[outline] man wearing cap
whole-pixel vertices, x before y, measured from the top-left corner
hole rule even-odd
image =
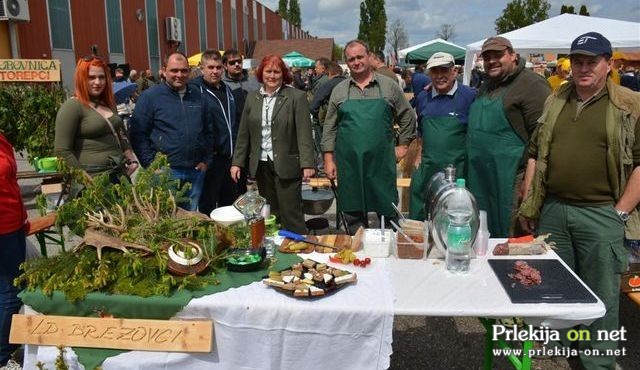
[[[549,85],[543,77],[530,70],[525,68],[525,61],[516,54],[509,40],[503,37],[496,36],[485,40],[481,51],[485,73],[487,78],[470,109],[467,136],[467,154],[468,158],[467,181],[469,189],[475,196],[480,209],[487,211],[489,230],[492,236],[501,238],[514,234],[518,202],[522,197],[520,189],[526,163],[526,147],[540,116],[544,102],[550,92]]]
[[[422,154],[419,165],[412,175],[410,190],[410,218],[420,220],[425,219],[425,192],[427,183],[432,176],[449,164],[454,164],[459,177],[463,177],[466,154],[465,143],[469,109],[475,97],[475,90],[467,86],[459,84],[456,79],[457,72],[454,65],[454,59],[452,55],[444,52],[437,52],[431,56],[427,63],[427,70],[432,82],[430,88],[421,92],[417,97],[416,110],[418,114],[418,123],[421,128],[422,138]]]
[[[375,212],[380,216],[391,217],[395,215],[392,203],[398,201],[396,182],[396,161],[404,157],[415,134],[415,114],[396,81],[382,76],[374,72],[370,64],[370,54],[367,44],[360,40],[352,40],[346,44],[344,51],[346,61],[350,71],[350,77],[340,83],[334,88],[329,101],[323,134],[322,147],[324,155],[326,177],[330,179],[338,178],[338,210],[346,213],[349,228],[353,231],[361,225],[368,226],[368,212]],[[396,143],[392,122],[397,122],[399,129],[399,138]]]
[[[620,275],[626,268],[627,254],[623,244],[623,239],[640,239],[640,216],[638,210],[640,195],[640,94],[619,86],[608,77],[612,67],[610,42],[599,33],[589,32],[573,40],[570,53],[572,81],[561,86],[546,102],[539,126],[530,144],[527,172],[533,174],[529,192],[520,209],[521,220],[525,229],[533,230],[538,222],[537,232],[541,234],[550,233],[549,240],[556,243],[556,252],[577,274],[605,304],[607,314],[587,327],[591,332],[591,341],[578,341],[582,364],[588,369],[615,369],[615,356],[586,356],[582,350],[589,348],[598,349],[602,355],[608,350],[618,348],[617,341],[597,341],[597,330],[619,330],[618,314]]]

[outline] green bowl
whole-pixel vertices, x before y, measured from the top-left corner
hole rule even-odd
[[[248,272],[260,269],[264,260],[266,255],[266,251],[264,247],[257,249],[238,249],[232,252],[230,256],[226,260],[226,266],[229,271],[240,272]]]

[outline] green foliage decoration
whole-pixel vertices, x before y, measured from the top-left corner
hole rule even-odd
[[[58,109],[67,98],[67,93],[61,85],[56,83],[50,84],[2,83],[0,87],[0,130],[5,135],[16,151],[26,150],[29,161],[36,157],[47,157],[53,154],[55,130],[55,121]]]
[[[155,295],[169,296],[178,289],[197,289],[217,282],[212,268],[203,276],[174,277],[167,272],[168,255],[165,248],[170,244],[185,246],[185,240],[193,240],[202,246],[205,257],[211,267],[220,264],[225,257],[225,252],[218,248],[219,235],[225,232],[209,220],[177,209],[176,200],[184,199],[186,187],[180,187],[178,181],[171,178],[166,156],[161,155],[146,169],[140,169],[135,184],[122,177],[118,184],[111,184],[107,173],[90,178],[82,171],[75,169],[66,169],[74,182],[84,187],[80,196],[68,201],[58,208],[57,226],[68,226],[72,233],[82,236],[89,226],[107,235],[150,248],[152,252],[149,256],[134,248],[128,248],[128,252],[107,248],[102,251],[102,258],[98,258],[95,247],[86,246],[48,258],[39,258],[23,263],[24,273],[16,279],[16,284],[24,284],[28,290],[40,289],[46,294],[51,294],[56,290],[62,291],[71,302],[82,299],[89,293],[97,291],[114,294],[127,294],[145,297]],[[94,216],[99,213],[103,216],[102,223],[96,223]]]

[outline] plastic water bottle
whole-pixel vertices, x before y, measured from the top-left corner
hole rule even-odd
[[[457,179],[455,192],[449,196],[447,207],[448,224],[447,228],[446,235],[447,252],[445,257],[447,270],[455,273],[464,272],[468,272],[470,263],[470,255],[472,236],[471,220],[473,215],[474,209],[470,194],[465,187],[465,179]]]

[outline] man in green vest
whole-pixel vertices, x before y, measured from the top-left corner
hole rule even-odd
[[[397,203],[398,199],[396,183],[396,161],[405,156],[409,144],[415,136],[415,114],[396,81],[381,76],[374,72],[370,63],[370,52],[366,43],[360,40],[352,40],[346,44],[344,51],[346,61],[350,71],[350,77],[340,83],[334,88],[328,106],[323,135],[322,146],[324,156],[326,176],[330,179],[338,178],[338,210],[345,213],[351,231],[362,225],[368,226],[368,212],[375,212],[380,216],[391,218],[394,214],[392,203]],[[396,143],[393,122],[399,125],[399,138]]]
[[[581,361],[586,369],[616,369],[615,356],[585,356],[584,349],[597,349],[602,354],[619,347],[616,340],[598,340],[598,331],[610,332],[620,329],[618,319],[619,293],[621,273],[626,270],[627,252],[623,245],[624,239],[640,239],[640,216],[638,210],[640,198],[640,94],[614,84],[609,76],[612,67],[610,42],[599,33],[590,32],[580,36],[573,41],[570,54],[572,80],[560,86],[546,102],[539,126],[530,144],[527,172],[533,174],[528,194],[519,211],[524,228],[534,231],[538,222],[537,232],[541,234],[550,233],[549,240],[556,243],[556,252],[594,292],[605,303],[606,315],[586,327],[591,333],[591,341],[578,341]]]
[[[515,234],[514,227],[517,223],[516,212],[519,202],[523,196],[522,180],[526,164],[525,149],[536,126],[545,100],[550,93],[550,87],[543,77],[525,68],[525,60],[516,54],[510,41],[503,37],[496,36],[488,39],[484,42],[481,52],[485,72],[487,78],[470,109],[467,137],[467,155],[468,159],[467,176],[468,189],[475,195],[480,209],[487,211],[488,227],[492,237],[506,237]]]

